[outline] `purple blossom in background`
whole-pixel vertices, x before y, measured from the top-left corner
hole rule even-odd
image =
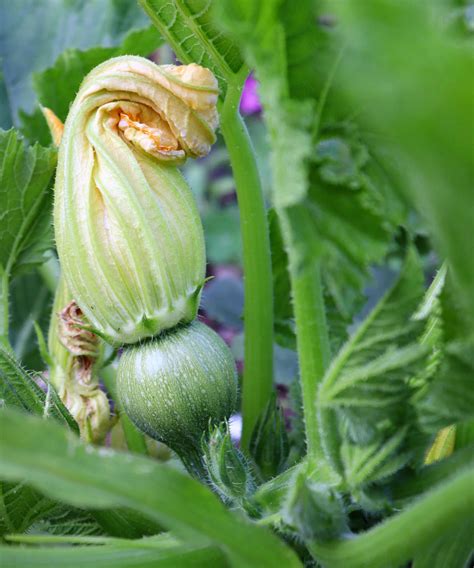
[[[240,111],[244,114],[252,114],[260,112],[262,108],[260,100],[258,93],[258,82],[251,73],[247,78],[243,90],[240,105]]]

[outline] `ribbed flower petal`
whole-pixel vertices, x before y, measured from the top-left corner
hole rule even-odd
[[[216,79],[210,71],[195,64],[184,66],[159,66],[139,57],[125,56],[110,60],[94,69],[85,79],[68,115],[60,148],[55,193],[55,226],[58,251],[64,274],[73,297],[95,330],[112,344],[133,343],[195,317],[205,274],[205,250],[202,226],[192,193],[176,166],[189,156],[196,157],[207,155],[214,140],[218,119],[216,108],[218,92]]]

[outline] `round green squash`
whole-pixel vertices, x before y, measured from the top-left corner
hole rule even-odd
[[[188,325],[175,328],[147,341],[126,347],[120,360],[117,378],[117,386],[121,404],[127,414],[139,429],[153,438],[166,444],[180,455],[186,465],[199,459],[202,438],[209,430],[209,423],[216,424],[229,417],[235,408],[237,393],[237,377],[234,359],[227,345],[212,329],[197,321]]]

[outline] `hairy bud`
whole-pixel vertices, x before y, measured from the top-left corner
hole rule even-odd
[[[210,429],[209,437],[204,439],[203,444],[203,456],[209,478],[209,482],[223,500],[232,504],[235,500],[239,501],[249,496],[254,492],[256,485],[248,462],[239,449],[233,445],[227,425],[220,425]]]

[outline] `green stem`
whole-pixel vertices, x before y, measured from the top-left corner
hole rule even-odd
[[[314,233],[311,219],[303,205],[278,211],[283,238],[288,256],[295,319],[304,415],[308,456],[310,463],[314,463],[321,454],[321,444],[316,404],[316,397],[318,386],[323,377],[330,358],[330,351],[320,271],[320,261],[315,252]]]
[[[464,525],[473,520],[474,502],[473,483],[474,481],[472,469],[461,474],[430,493],[402,512],[363,534],[351,539],[326,543],[314,543],[308,546],[316,559],[329,568],[367,568],[384,568],[388,563],[392,566],[401,566],[413,558],[416,553],[422,551],[432,544],[450,528]]]
[[[0,267],[0,280],[1,278],[0,287],[0,343],[3,343],[5,347],[9,348],[10,347],[8,335],[9,325],[9,276],[8,272]]]
[[[235,181],[240,212],[243,259],[245,304],[244,309],[245,341],[245,361],[242,397],[243,428],[241,445],[243,449],[247,449],[253,428],[259,416],[266,406],[272,392],[273,376],[273,295],[270,244],[267,219],[260,179],[250,137],[238,111],[241,89],[229,86],[221,114],[221,130],[229,153]]]

